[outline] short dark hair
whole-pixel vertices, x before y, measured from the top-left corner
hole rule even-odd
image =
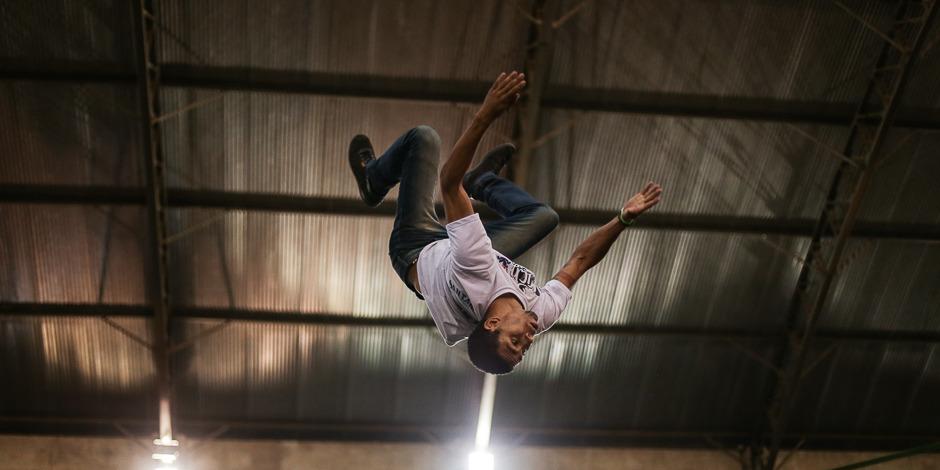
[[[499,336],[499,330],[489,331],[485,329],[481,321],[468,338],[468,355],[471,362],[477,369],[483,372],[496,375],[506,374],[513,370],[514,365],[505,360],[498,352]]]

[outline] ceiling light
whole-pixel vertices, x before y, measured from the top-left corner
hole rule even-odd
[[[469,454],[469,470],[494,470],[494,457],[490,452],[484,451],[474,451]]]
[[[174,447],[179,446],[179,442],[171,438],[164,436],[164,437],[152,440],[154,445],[163,446],[172,446]]]
[[[165,464],[171,464],[175,462],[177,458],[177,454],[173,453],[174,454],[168,453],[152,453],[152,459],[157,460]]]

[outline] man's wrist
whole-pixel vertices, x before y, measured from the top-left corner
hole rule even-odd
[[[621,209],[617,217],[618,221],[624,226],[630,226],[634,223],[636,216],[632,215],[625,211],[626,210]]]
[[[474,121],[479,124],[486,126],[489,126],[495,120],[495,116],[490,112],[481,108],[474,116]]]

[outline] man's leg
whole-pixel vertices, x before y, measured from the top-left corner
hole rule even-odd
[[[540,241],[558,226],[559,221],[557,213],[547,205],[538,201],[528,193],[511,182],[493,173],[487,173],[480,176],[474,184],[474,198],[481,200],[504,218],[486,223],[485,227],[494,249],[510,258],[515,259]]]
[[[382,156],[367,165],[366,174],[374,191],[383,197],[396,184],[400,183],[395,220],[389,243],[389,255],[395,271],[406,285],[414,291],[408,279],[408,270],[417,258],[421,250],[428,244],[447,237],[445,230],[438,220],[434,208],[433,194],[438,183],[438,168],[440,157],[440,138],[434,129],[428,126],[419,126],[410,130],[396,140]]]

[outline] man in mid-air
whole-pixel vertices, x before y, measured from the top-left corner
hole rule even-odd
[[[512,261],[549,234],[559,224],[556,212],[498,174],[516,150],[511,144],[503,144],[490,151],[476,168],[467,171],[480,141],[490,124],[516,103],[526,83],[522,73],[499,74],[473,120],[455,144],[450,156],[438,173],[440,138],[430,126],[419,126],[400,136],[378,160],[368,138],[358,134],[350,144],[349,161],[364,203],[376,207],[392,187],[400,183],[396,216],[390,239],[389,253],[393,267],[405,285],[426,302],[431,315],[446,344],[452,346],[466,338],[470,361],[481,371],[493,374],[509,373],[520,362],[537,335],[552,327],[571,299],[571,289],[580,277],[604,257],[613,243],[634,219],[660,201],[661,186],[651,182],[626,202],[612,220],[596,230],[579,245],[564,266],[545,285],[539,285],[531,271]],[[471,205],[471,198],[484,202],[503,218],[483,224]],[[435,213],[433,195],[439,183],[447,222],[442,226]]]

